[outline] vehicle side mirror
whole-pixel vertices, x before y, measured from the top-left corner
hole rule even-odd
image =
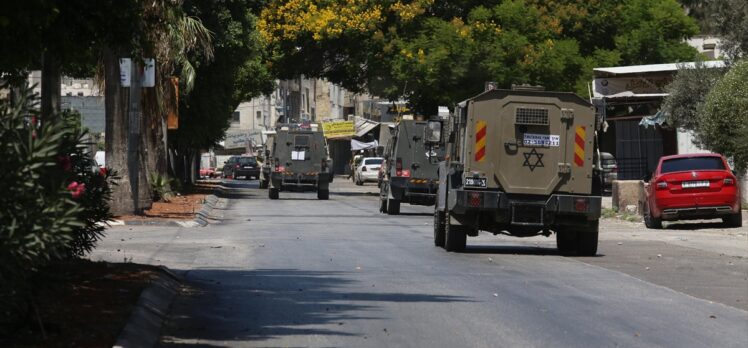
[[[428,120],[427,126],[424,130],[424,137],[426,145],[435,145],[440,143],[442,139],[442,122],[438,120]]]

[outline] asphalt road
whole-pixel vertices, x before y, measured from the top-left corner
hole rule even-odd
[[[709,232],[674,228],[650,238],[639,237],[648,232],[633,224],[606,222],[602,223],[600,255],[592,258],[570,258],[558,256],[553,238],[517,239],[486,234],[470,239],[465,253],[448,253],[432,245],[432,208],[403,205],[401,216],[388,216],[378,213],[377,197],[337,193],[328,201],[318,201],[313,193],[281,193],[281,200],[266,200],[266,191],[254,189],[256,182],[232,195],[222,223],[203,228],[114,227],[90,258],[166,265],[184,275],[187,287],[174,304],[162,335],[161,346],[334,347],[565,347],[593,346],[748,347],[748,260],[739,254],[748,247],[746,230]],[[718,253],[720,242],[734,246],[731,253]],[[690,234],[706,236],[689,241]],[[718,240],[711,243],[710,232]]]

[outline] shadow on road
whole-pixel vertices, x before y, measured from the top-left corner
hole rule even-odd
[[[521,246],[513,245],[509,246],[501,245],[490,246],[484,245],[473,245],[475,246],[468,245],[462,253],[471,254],[497,254],[508,255],[512,254],[529,255],[560,255],[556,248],[547,248],[532,246]]]
[[[182,346],[210,346],[198,341],[261,341],[297,335],[363,336],[364,333],[349,329],[345,326],[355,320],[378,319],[382,312],[378,307],[386,303],[453,302],[470,302],[469,298],[425,293],[405,293],[391,292],[352,280],[350,272],[332,272],[304,271],[292,269],[266,269],[247,271],[238,271],[218,269],[200,269],[189,271],[186,276],[187,290],[183,291],[172,306],[170,317],[162,331],[161,346],[171,347]]]
[[[709,229],[713,229],[730,228],[725,225],[722,221],[713,221],[709,222],[679,222],[669,223],[662,228],[668,230],[692,230]]]

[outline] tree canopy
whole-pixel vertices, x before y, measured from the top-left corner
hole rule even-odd
[[[560,0],[556,1],[524,0],[483,1],[471,0],[434,1],[430,0],[294,0],[286,1],[274,0],[262,11],[259,27],[270,51],[273,71],[281,77],[291,77],[301,74],[327,78],[354,91],[364,90],[390,99],[407,98],[419,112],[433,113],[438,105],[450,104],[480,92],[486,81],[496,81],[503,87],[522,83],[543,85],[548,89],[586,93],[593,66],[602,66],[689,61],[698,53],[682,41],[698,32],[698,27],[675,0]]]
[[[736,64],[714,87],[707,95],[700,109],[699,118],[699,128],[702,142],[704,146],[712,151],[723,154],[733,159],[736,171],[743,174],[748,168],[748,149],[746,145],[748,141],[748,87],[746,83],[748,79],[748,61],[741,61]]]

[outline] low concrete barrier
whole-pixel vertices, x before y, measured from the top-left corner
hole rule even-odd
[[[643,203],[646,196],[644,192],[644,182],[640,180],[615,180],[612,184],[612,203],[613,209],[619,212],[627,212],[631,214],[642,214]]]

